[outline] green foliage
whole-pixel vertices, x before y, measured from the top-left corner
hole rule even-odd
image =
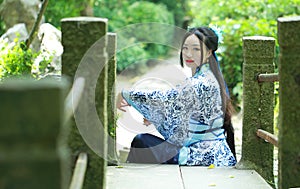
[[[155,4],[153,3],[140,1],[140,2],[133,3],[133,4],[129,6],[127,11],[123,13],[127,20],[126,24],[137,23],[158,22],[161,23],[174,24],[173,17],[173,16],[167,9],[165,5],[159,4]]]
[[[206,25],[216,25],[222,28],[223,30],[224,43],[219,47],[219,51],[218,53],[223,74],[231,92],[234,96],[233,97],[234,102],[238,105],[242,92],[241,88],[243,55],[242,48],[242,37],[247,36],[252,36],[256,35],[267,36],[277,38],[277,18],[282,16],[300,14],[300,0],[267,0],[261,1],[257,0],[253,1],[243,0],[195,0],[190,2],[191,11],[189,13],[194,19],[192,23],[193,26]],[[277,59],[276,57],[275,62],[276,69],[277,68]],[[278,44],[275,49],[278,53]]]
[[[106,1],[98,0],[94,9],[95,16],[104,17],[109,19],[109,31],[115,31],[122,30],[122,28],[132,24],[147,23],[152,22],[170,24],[174,25],[174,18],[172,14],[168,11],[166,6],[162,4],[156,4],[149,2],[144,1],[140,1],[130,4],[130,1],[114,2],[116,1]],[[139,44],[132,47],[123,50],[117,53],[117,68],[118,72],[119,72],[125,69],[130,65],[134,65],[139,60],[145,60],[148,58],[157,58],[163,56],[167,54],[169,48],[165,46],[157,44]],[[146,41],[153,36],[147,34],[138,36],[128,39],[119,35],[117,39],[127,40],[131,44],[137,43],[142,40],[142,41]],[[146,63],[146,61],[139,61],[139,63]],[[145,28],[142,30],[147,31]],[[154,28],[148,28],[152,30]]]
[[[5,24],[3,20],[0,20],[0,36],[2,36],[5,32],[6,28]]]
[[[67,17],[71,17],[80,16],[80,12],[84,9],[84,4],[85,0],[67,0],[69,1],[61,0],[58,0],[54,1],[49,1],[47,8],[44,15],[47,23],[51,23],[53,25],[58,28],[60,28],[60,20]]]
[[[97,16],[108,18],[110,21],[115,22],[117,18],[117,22],[126,23],[127,17],[119,17],[123,14],[122,13],[127,11],[127,8],[133,4],[137,3],[138,4],[142,4],[147,5],[143,9],[145,15],[146,13],[150,13],[150,15],[157,14],[164,14],[164,12],[155,12],[151,9],[147,9],[147,7],[150,8],[151,4],[155,4],[156,5],[165,7],[165,9],[174,16],[175,24],[180,27],[185,16],[186,9],[187,5],[186,0],[172,0],[174,1],[166,0],[129,0],[125,1],[113,0],[95,0],[94,10],[94,14]],[[118,27],[111,27],[113,28],[117,28],[121,26],[116,26]],[[146,16],[142,15],[143,19]],[[148,2],[151,2],[150,6]],[[140,14],[143,14],[143,12],[140,12]],[[165,11],[166,10],[161,10],[161,11]],[[157,10],[156,7],[155,10]],[[129,14],[131,14],[130,11]],[[132,13],[135,14],[137,13]]]
[[[1,46],[0,63],[0,78],[4,78],[15,75],[16,76],[24,74],[30,74],[31,70],[31,66],[33,63],[33,58],[35,58],[35,56],[30,49],[28,50],[23,50],[20,45],[16,45],[11,48],[9,47],[7,43],[4,42],[2,48]]]
[[[109,20],[108,31],[116,31],[131,24],[151,22],[157,22],[161,23],[174,24],[174,14],[176,19],[176,23],[181,24],[184,14],[184,9],[181,8],[185,5],[185,0],[167,1],[169,0],[155,0],[143,1],[129,0],[125,1],[113,0],[93,0],[87,2],[90,3],[94,2],[94,16],[99,17],[106,18]],[[71,0],[67,2],[62,0],[55,1],[50,1],[45,14],[46,22],[48,22],[59,28],[61,19],[67,17],[80,16],[81,13],[85,8],[87,1],[83,0]],[[167,54],[168,48],[162,45],[156,44],[148,44],[140,46],[128,48],[123,52],[119,52],[117,56],[118,64],[118,72],[130,65],[135,63],[137,59],[146,59],[149,57],[153,58],[163,56]]]
[[[146,56],[147,58],[147,54],[146,51],[142,48],[144,48],[142,44],[138,44],[140,45],[136,45],[123,50],[118,53],[117,54],[117,61],[118,63],[117,68],[117,72],[122,72],[120,71],[124,70],[131,65],[132,65],[145,59]]]
[[[14,44],[10,44],[6,41],[2,40],[0,42],[0,81],[6,78],[13,77],[11,76],[18,77],[22,77],[27,76],[37,78],[39,78],[42,73],[45,71],[33,73],[33,70],[45,70],[47,66],[51,61],[51,57],[40,57],[39,62],[35,61],[38,56],[42,53],[38,52],[38,53],[34,52],[30,49],[25,49],[24,46],[24,42],[19,43],[17,38]]]
[[[4,21],[1,19],[0,20],[0,36],[4,34],[5,33],[5,29],[6,29]],[[3,0],[0,0],[0,6],[2,4]]]
[[[175,25],[182,27],[182,25],[186,15],[187,4],[187,0],[171,0],[173,1],[167,0],[147,0],[149,1],[158,4],[162,4],[166,6],[169,12],[170,11],[174,16]]]
[[[95,16],[103,17],[109,19],[109,31],[115,31],[129,25],[133,24],[153,22],[170,24],[174,24],[174,19],[172,14],[167,10],[166,6],[159,4],[159,5],[152,3],[143,1],[136,2],[130,5],[128,1],[123,2],[118,4],[114,9],[110,9],[107,7],[103,7],[103,4],[97,4],[94,9]]]

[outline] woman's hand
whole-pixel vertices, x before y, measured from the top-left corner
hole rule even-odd
[[[147,126],[151,125],[151,122],[149,121],[145,118],[143,118],[143,124]]]
[[[117,97],[116,107],[120,110],[124,112],[126,112],[126,110],[124,108],[128,106],[130,106],[127,102],[122,96],[120,92]]]

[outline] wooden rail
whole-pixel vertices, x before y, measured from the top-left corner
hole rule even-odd
[[[81,77],[78,77],[74,82],[72,88],[68,94],[65,100],[64,111],[65,112],[64,121],[63,123],[66,124],[69,119],[70,119],[73,114],[73,112],[77,107],[79,103],[79,101],[82,95],[84,87],[85,81],[85,79]]]
[[[64,109],[64,122],[63,122],[65,125],[72,116],[78,105],[84,89],[85,79],[81,77],[78,77],[74,82],[71,89],[68,94],[65,100]],[[77,160],[69,189],[81,189],[84,181],[86,169],[87,167],[87,162],[88,158],[86,153],[80,153]]]
[[[258,129],[256,133],[258,137],[259,137],[272,144],[277,147],[278,147],[278,138],[274,135],[264,130],[260,129]]]
[[[259,74],[257,77],[257,81],[260,82],[274,82],[279,81],[279,77],[278,73],[272,73],[270,74]]]
[[[76,162],[75,168],[74,171],[71,182],[70,187],[69,189],[81,189],[83,185],[85,176],[85,174],[87,166],[88,158],[86,153],[80,153]]]

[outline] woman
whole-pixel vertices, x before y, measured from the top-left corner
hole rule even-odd
[[[197,165],[208,166],[212,164],[216,166],[233,166],[236,162],[234,154],[230,149],[226,141],[226,137],[233,139],[233,131],[230,121],[230,101],[227,95],[225,83],[219,68],[215,53],[218,47],[218,37],[212,29],[207,27],[191,28],[184,36],[180,56],[181,66],[185,65],[191,69],[192,73],[192,77],[186,79],[184,83],[171,90],[165,91],[122,91],[116,106],[121,110],[129,105],[135,108],[145,117],[146,121],[153,124],[164,139],[148,134],[140,134],[136,136],[132,142],[130,151],[128,157],[128,162],[137,163],[167,163],[185,165]]]

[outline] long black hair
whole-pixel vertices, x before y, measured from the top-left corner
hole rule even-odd
[[[224,113],[224,122],[223,127],[225,131],[226,139],[227,142],[234,156],[236,157],[234,137],[234,131],[231,120],[231,116],[233,112],[233,106],[232,106],[230,98],[226,91],[226,84],[224,80],[223,76],[220,70],[218,61],[215,52],[218,48],[218,37],[214,31],[211,28],[207,27],[198,27],[196,28],[192,28],[187,32],[183,38],[181,49],[185,41],[188,36],[192,35],[196,35],[200,42],[201,52],[201,65],[203,62],[203,45],[205,48],[205,46],[210,50],[212,50],[212,56],[210,56],[208,61],[209,63],[210,68],[217,80],[221,90],[222,104],[222,109]],[[184,66],[182,54],[182,50],[181,50],[180,55],[180,63],[182,67]]]

